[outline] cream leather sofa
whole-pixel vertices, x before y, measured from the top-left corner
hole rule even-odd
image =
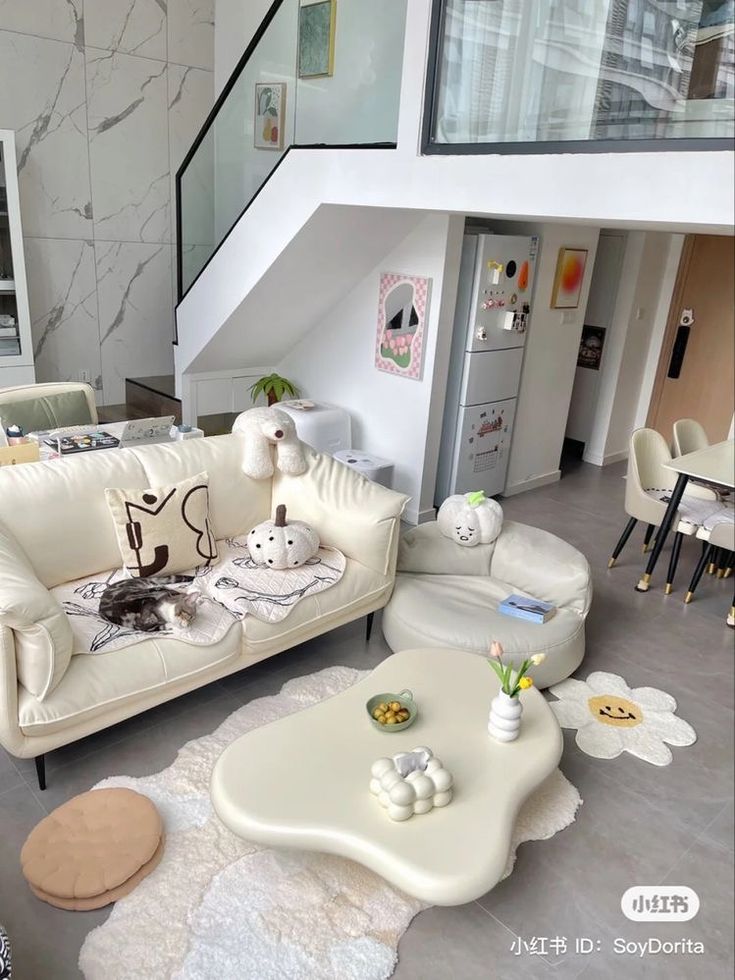
[[[43,782],[43,753],[88,735],[381,608],[393,589],[401,513],[408,498],[368,481],[340,463],[305,447],[309,470],[299,478],[276,473],[272,480],[252,481],[241,472],[243,436],[234,434],[177,443],[98,452],[65,459],[0,469],[0,743],[16,757],[36,757],[39,782]],[[106,487],[141,488],[171,484],[206,469],[210,483],[210,516],[218,539],[244,533],[270,517],[277,504],[286,504],[289,516],[313,524],[324,543],[340,549],[347,557],[346,573],[335,587],[301,601],[283,622],[268,625],[250,616],[236,624],[220,642],[206,647],[155,637],[134,646],[104,654],[71,656],[71,631],[65,614],[48,590],[56,585],[120,566],[120,555],[103,491]],[[39,675],[43,697],[31,694],[22,680],[38,691]]]
[[[407,531],[400,542],[397,578],[392,596],[383,613],[382,626],[386,640],[393,651],[417,647],[459,648],[487,657],[491,640],[501,641],[509,660],[517,664],[533,653],[546,653],[546,661],[533,671],[534,682],[542,689],[565,679],[581,664],[585,648],[585,622],[592,598],[591,572],[586,558],[573,546],[545,530],[506,520],[499,536],[492,544],[466,548],[443,536],[434,521]],[[557,611],[547,623],[538,624],[498,613],[497,605],[514,592],[554,603]]]

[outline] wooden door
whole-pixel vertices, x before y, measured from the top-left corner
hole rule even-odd
[[[694,418],[703,426],[711,442],[717,442],[727,438],[735,406],[735,239],[731,237],[696,235],[687,237],[682,255],[646,425],[658,430],[670,443],[674,421],[681,418]],[[692,321],[687,330],[688,311]]]

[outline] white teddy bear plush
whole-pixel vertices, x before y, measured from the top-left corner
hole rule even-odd
[[[233,432],[242,432],[245,437],[245,444],[242,470],[248,476],[254,479],[264,479],[273,476],[274,468],[271,445],[276,447],[276,465],[281,472],[291,475],[300,475],[306,471],[307,465],[301,443],[297,436],[294,422],[288,414],[275,408],[263,408],[250,409],[240,415],[233,426]]]

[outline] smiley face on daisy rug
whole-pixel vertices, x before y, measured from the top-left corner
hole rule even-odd
[[[614,759],[626,751],[654,765],[663,766],[670,764],[673,757],[668,745],[686,746],[696,742],[696,732],[687,722],[675,715],[677,703],[668,693],[649,687],[631,689],[620,675],[595,671],[583,681],[570,678],[548,689],[559,700],[550,702],[550,706],[562,728],[576,729],[576,744],[585,754],[602,759]]]

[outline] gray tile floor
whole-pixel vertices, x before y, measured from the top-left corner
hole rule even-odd
[[[662,595],[663,558],[655,577],[656,589],[644,596],[633,591],[642,566],[642,528],[629,543],[616,569],[606,570],[607,558],[622,527],[622,466],[597,469],[579,463],[560,483],[504,501],[506,516],[555,531],[581,549],[593,565],[596,594],[588,621],[587,656],[578,676],[599,668],[622,674],[632,686],[659,686],[677,697],[680,715],[694,725],[700,737],[693,747],[675,749],[673,765],[659,769],[627,755],[613,761],[594,760],[579,752],[567,732],[562,769],[585,799],[575,824],[549,841],[522,845],[512,876],[474,904],[455,908],[435,908],[418,915],[401,942],[396,980],[504,980],[508,978],[649,978],[725,980],[733,974],[733,633],[723,621],[732,598],[732,582],[704,577],[694,603],[684,608],[681,599],[698,551],[695,542],[685,542],[676,592],[668,598]],[[377,623],[370,646],[363,644],[363,623],[356,623],[50,755],[48,762],[49,789],[39,794],[32,762],[15,761],[0,750],[0,916],[13,938],[16,980],[62,980],[79,976],[77,954],[84,937],[107,913],[63,913],[38,902],[26,889],[17,858],[25,836],[46,812],[108,774],[151,774],[169,765],[185,741],[212,731],[233,709],[252,699],[278,691],[284,680],[337,663],[370,668],[389,654]],[[701,899],[701,912],[690,924],[650,926],[627,921],[619,910],[620,895],[633,884],[664,882],[694,887]],[[689,938],[704,943],[704,955],[660,954],[644,957],[612,951],[616,939],[639,943],[649,937],[670,941]],[[567,953],[516,956],[511,948],[515,937],[567,937]],[[601,949],[589,954],[574,951],[575,939],[588,938]]]

